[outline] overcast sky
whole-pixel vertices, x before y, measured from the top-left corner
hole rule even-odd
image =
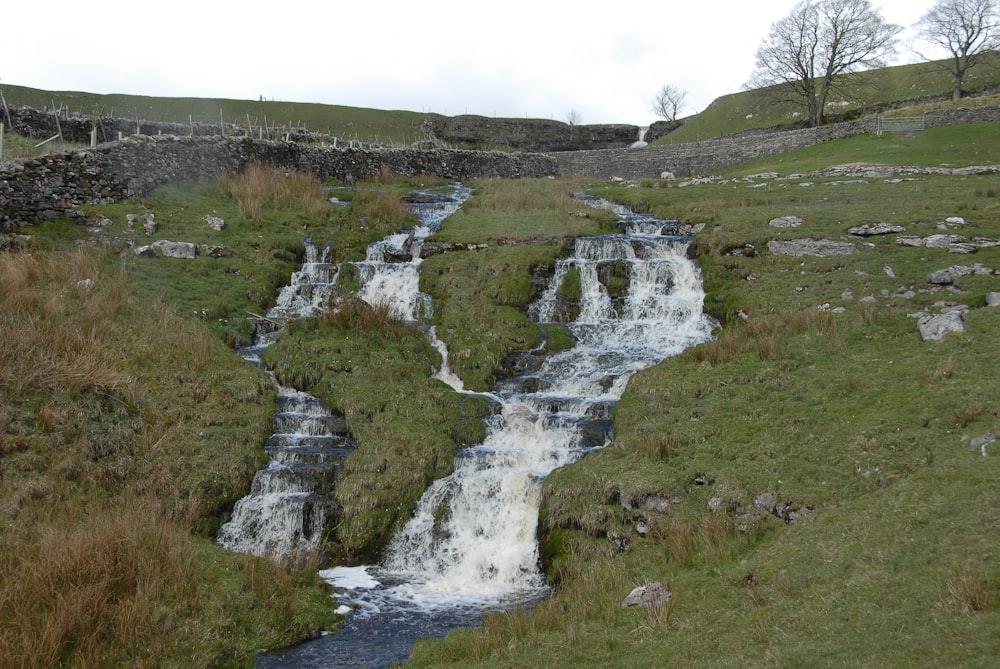
[[[564,120],[573,109],[584,123],[626,123],[643,126],[657,119],[650,109],[655,92],[666,83],[687,90],[685,114],[700,111],[718,96],[738,92],[754,68],[756,50],[772,24],[787,15],[796,0],[724,0],[680,2],[636,0],[564,3],[553,0],[506,0],[489,4],[455,0],[394,1],[231,3],[216,0],[153,2],[114,0],[9,2],[4,9],[0,84],[48,89],[179,97],[210,97],[328,103],[391,110]],[[873,0],[887,20],[909,28],[929,8],[934,0]],[[903,47],[896,63],[915,62],[918,58]]]

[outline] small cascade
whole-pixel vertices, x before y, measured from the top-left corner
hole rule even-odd
[[[638,131],[638,136],[636,141],[630,145],[630,148],[642,148],[648,146],[648,144],[645,140],[645,137],[649,129],[648,127],[640,127]]]
[[[314,552],[324,534],[336,521],[336,503],[332,495],[336,481],[342,476],[344,458],[354,447],[343,418],[335,414],[330,407],[314,396],[279,384],[271,374],[276,389],[278,410],[273,416],[273,433],[263,447],[269,458],[267,465],[256,473],[249,494],[237,502],[230,520],[220,528],[216,541],[230,550],[271,558],[280,562],[305,560]],[[289,320],[319,315],[328,305],[336,287],[338,267],[330,262],[330,245],[316,247],[308,237],[305,243],[306,259],[299,271],[294,272],[289,285],[280,291],[275,305],[258,321],[254,344],[240,351],[247,361],[260,366],[262,352],[278,338]]]
[[[419,290],[420,265],[422,261],[420,254],[422,245],[426,238],[438,230],[445,219],[459,209],[471,194],[472,189],[456,184],[450,197],[423,195],[419,194],[409,203],[410,209],[420,217],[421,224],[411,230],[390,236],[368,246],[365,260],[354,264],[359,270],[362,286],[358,296],[373,306],[387,307],[392,318],[408,322],[417,322],[432,315],[431,297]]]
[[[501,385],[496,391],[502,412],[492,421],[486,441],[463,452],[452,475],[433,484],[422,500],[414,518],[394,540],[379,573],[407,580],[407,597],[434,600],[443,595],[497,602],[534,594],[544,588],[535,539],[540,482],[552,471],[605,444],[611,433],[610,413],[631,375],[712,336],[712,321],[702,313],[703,294],[697,267],[687,256],[690,239],[660,235],[664,222],[650,235],[649,221],[641,218],[623,224],[623,234],[577,239],[573,256],[559,262],[551,285],[529,312],[537,322],[560,321],[556,306],[560,285],[571,269],[579,270],[581,286],[578,316],[565,324],[578,342],[571,350],[547,356],[535,372]]]

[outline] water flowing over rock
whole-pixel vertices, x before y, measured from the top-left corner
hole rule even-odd
[[[293,666],[312,657],[336,658],[327,667],[354,657],[360,666],[383,666],[406,657],[415,636],[435,636],[457,626],[476,625],[481,614],[545,596],[548,587],[540,570],[536,530],[542,480],[552,471],[604,446],[611,437],[610,411],[634,373],[712,337],[715,324],[702,310],[704,295],[697,266],[689,256],[692,239],[660,234],[675,228],[677,222],[657,221],[618,208],[624,234],[577,239],[573,255],[558,262],[540,299],[528,311],[536,321],[554,321],[560,285],[571,271],[580,275],[579,313],[565,324],[577,343],[572,349],[542,356],[523,367],[523,375],[501,383],[489,396],[499,408],[487,422],[488,438],[457,455],[454,473],[431,484],[410,521],[394,538],[381,565],[336,568],[320,572],[355,611],[349,615],[345,630],[281,654],[285,660],[259,666]],[[416,291],[422,234],[419,230],[411,239],[413,261],[402,263],[385,262],[385,249],[375,245],[359,268],[364,274],[362,297],[375,304],[389,304],[397,318],[417,321],[429,308]],[[460,392],[463,384],[447,370],[447,349],[430,330],[429,335],[446,362],[436,375]],[[380,637],[379,662],[355,653],[371,652],[369,639]],[[410,232],[384,240],[392,248],[402,248]],[[389,644],[398,644],[398,654],[387,657]],[[592,201],[595,206],[613,208],[608,202]]]
[[[220,528],[216,541],[228,549],[285,562],[303,562],[313,558],[323,536],[337,521],[338,507],[333,494],[336,482],[342,475],[344,459],[356,446],[343,419],[316,397],[278,384],[272,375],[277,391],[277,410],[273,420],[273,433],[263,448],[270,459],[266,466],[255,475],[249,495],[237,502],[230,520]],[[306,260],[299,271],[293,273],[291,283],[280,291],[275,304],[263,318],[258,318],[254,344],[241,352],[248,362],[260,365],[260,354],[281,335],[285,323],[292,319],[317,315],[325,309],[334,291],[339,271],[337,266],[329,263],[330,246],[319,247],[306,239]]]

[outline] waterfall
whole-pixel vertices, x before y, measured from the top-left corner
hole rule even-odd
[[[642,223],[635,223],[626,234],[577,239],[573,256],[560,262],[551,285],[529,313],[540,322],[555,320],[558,286],[571,267],[579,270],[581,279],[580,315],[567,326],[578,342],[571,350],[551,355],[533,375],[535,392],[520,392],[512,389],[526,386],[522,381],[496,390],[503,411],[490,425],[486,441],[461,453],[454,474],[431,485],[413,519],[392,542],[382,568],[383,573],[408,580],[407,596],[437,598],[443,593],[495,601],[544,588],[544,577],[539,573],[535,535],[540,483],[550,471],[574,461],[599,444],[592,443],[595,417],[606,416],[632,374],[711,336],[713,323],[702,312],[703,294],[696,265],[687,257],[688,239],[644,233]],[[623,278],[625,287],[614,297],[602,277],[613,275]],[[605,439],[609,430],[598,430]]]
[[[283,561],[297,561],[309,558],[335,519],[336,504],[332,495],[336,480],[342,473],[344,458],[355,446],[341,417],[334,415],[329,406],[314,396],[279,384],[271,373],[277,393],[278,410],[273,417],[273,433],[263,447],[270,461],[255,474],[249,494],[236,503],[231,518],[218,530],[217,541],[228,549]],[[306,258],[300,269],[292,274],[290,284],[282,288],[273,307],[258,322],[253,345],[240,351],[247,361],[261,367],[260,356],[280,335],[289,320],[317,315],[326,308],[334,292],[339,268],[330,262],[330,244],[316,247],[308,237],[305,244]]]
[[[577,239],[573,255],[558,262],[550,284],[528,313],[536,322],[561,322],[577,341],[570,350],[548,354],[534,372],[502,383],[489,395],[497,404],[498,412],[488,420],[486,440],[457,454],[454,473],[431,484],[410,521],[392,540],[382,564],[335,568],[319,572],[337,589],[338,599],[353,608],[342,631],[257,660],[259,667],[386,667],[407,657],[412,644],[418,637],[441,636],[453,628],[476,626],[482,614],[546,595],[546,581],[539,568],[536,529],[541,483],[550,472],[608,444],[611,434],[610,411],[634,373],[712,337],[714,322],[702,312],[704,295],[697,266],[688,257],[690,239],[669,235],[676,222],[660,221],[599,199],[582,197],[593,206],[610,209],[623,219],[617,224],[622,233]],[[429,314],[430,300],[418,294],[419,253],[412,250],[429,234],[420,228],[377,244],[359,266],[365,277],[361,293],[371,304],[389,304],[398,318],[414,322]],[[575,270],[580,275],[579,308],[571,320],[559,305],[561,284]],[[427,335],[442,355],[442,367],[435,375],[461,393],[464,385],[448,368],[447,348],[430,327]],[[443,216],[429,225],[436,230]]]
[[[634,149],[646,147],[649,144],[645,141],[645,137],[649,129],[648,127],[640,127],[638,131],[638,135],[637,140],[629,146]]]

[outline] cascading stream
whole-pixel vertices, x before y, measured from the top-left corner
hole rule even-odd
[[[711,337],[714,323],[702,312],[703,296],[698,268],[687,256],[690,239],[667,236],[671,223],[633,214],[627,210],[593,198],[591,205],[612,208],[622,217],[622,234],[577,239],[574,254],[558,263],[550,286],[528,313],[538,322],[563,321],[578,343],[570,350],[545,356],[534,371],[500,385],[491,395],[500,409],[488,422],[488,435],[482,444],[461,451],[452,474],[431,484],[410,521],[392,541],[382,565],[331,569],[320,573],[339,590],[338,599],[353,606],[345,631],[259,661],[261,667],[298,667],[387,666],[406,657],[415,638],[440,635],[455,627],[476,626],[482,613],[543,597],[547,589],[538,565],[538,548],[535,536],[541,483],[551,471],[605,445],[610,437],[610,412],[632,374]],[[429,299],[400,295],[402,269],[389,266],[368,254],[371,268],[362,293],[371,303],[401,305],[396,313],[407,321],[428,314]],[[579,274],[578,316],[567,319],[559,288],[571,273]],[[429,332],[445,363],[436,376],[462,392],[462,383],[447,369],[447,348]],[[422,239],[416,234],[392,241],[393,253]]]
[[[266,466],[255,474],[249,494],[236,503],[231,519],[218,530],[217,541],[227,549],[282,561],[306,560],[315,549],[332,519],[335,503],[332,494],[345,457],[356,445],[348,438],[343,418],[334,415],[328,406],[315,396],[282,385],[268,372],[276,388],[278,409],[273,418],[273,432],[264,449],[270,459]],[[307,238],[305,246],[306,258],[299,271],[293,273],[290,284],[281,290],[274,306],[258,322],[253,345],[240,351],[247,361],[262,367],[260,356],[280,335],[288,321],[320,314],[327,306],[335,289],[339,268],[330,262],[330,246],[316,246]]]

